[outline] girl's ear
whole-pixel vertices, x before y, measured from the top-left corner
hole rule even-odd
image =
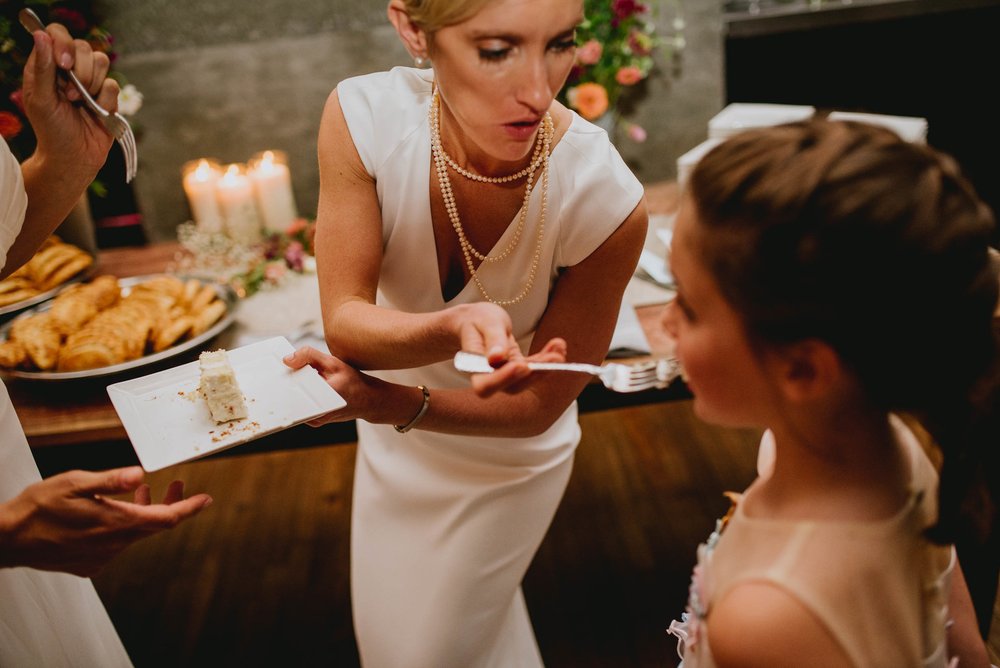
[[[403,0],[390,0],[387,10],[388,18],[395,28],[403,44],[415,61],[426,61],[429,55],[427,35],[424,30],[413,21],[407,11]]]
[[[827,397],[838,388],[844,377],[845,369],[838,354],[830,345],[818,339],[808,339],[784,347],[779,354],[779,387],[787,399],[796,403],[806,403]]]

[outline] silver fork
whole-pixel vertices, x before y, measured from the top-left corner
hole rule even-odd
[[[105,128],[118,142],[122,148],[125,160],[126,174],[126,182],[130,182],[135,177],[137,169],[137,152],[135,136],[127,120],[119,113],[110,113],[98,105],[72,71],[60,70],[79,91],[85,104],[101,122]],[[36,13],[29,8],[22,8],[18,14],[21,25],[30,33],[41,30],[45,31],[45,26]]]
[[[681,375],[680,363],[671,357],[634,364],[609,363],[602,366],[578,363],[560,363],[528,362],[528,367],[533,370],[563,371],[587,373],[598,377],[605,386],[618,393],[633,392],[656,388],[664,388]],[[468,373],[489,373],[495,370],[483,355],[460,351],[454,356],[454,366],[460,371]]]

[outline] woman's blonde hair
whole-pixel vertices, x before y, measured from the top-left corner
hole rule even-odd
[[[488,4],[489,0],[404,0],[406,10],[412,21],[428,33],[433,33],[442,28],[459,23],[473,16]]]

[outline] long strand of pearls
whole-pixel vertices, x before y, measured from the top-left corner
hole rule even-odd
[[[528,166],[517,173],[501,177],[486,177],[463,169],[444,151],[440,135],[440,101],[436,89],[428,112],[433,157],[445,208],[458,237],[466,264],[473,279],[485,299],[502,306],[513,305],[523,300],[532,287],[540,260],[546,213],[549,170],[549,160],[554,132],[554,125],[550,114],[545,114],[531,161]],[[504,183],[527,177],[523,202],[519,213],[517,226],[510,242],[502,252],[492,256],[484,255],[474,248],[464,232],[448,173],[449,167],[465,177],[476,181],[490,183]],[[473,256],[483,262],[498,262],[509,256],[517,244],[525,224],[535,174],[541,163],[542,198],[536,245],[526,283],[518,295],[509,299],[496,299],[489,294],[480,280]]]

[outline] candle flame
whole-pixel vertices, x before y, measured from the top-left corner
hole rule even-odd
[[[195,180],[202,182],[208,182],[214,175],[214,171],[212,167],[206,159],[201,159],[193,174]]]
[[[220,181],[220,185],[227,186],[237,185],[240,175],[240,169],[239,165],[234,163],[229,165]]]

